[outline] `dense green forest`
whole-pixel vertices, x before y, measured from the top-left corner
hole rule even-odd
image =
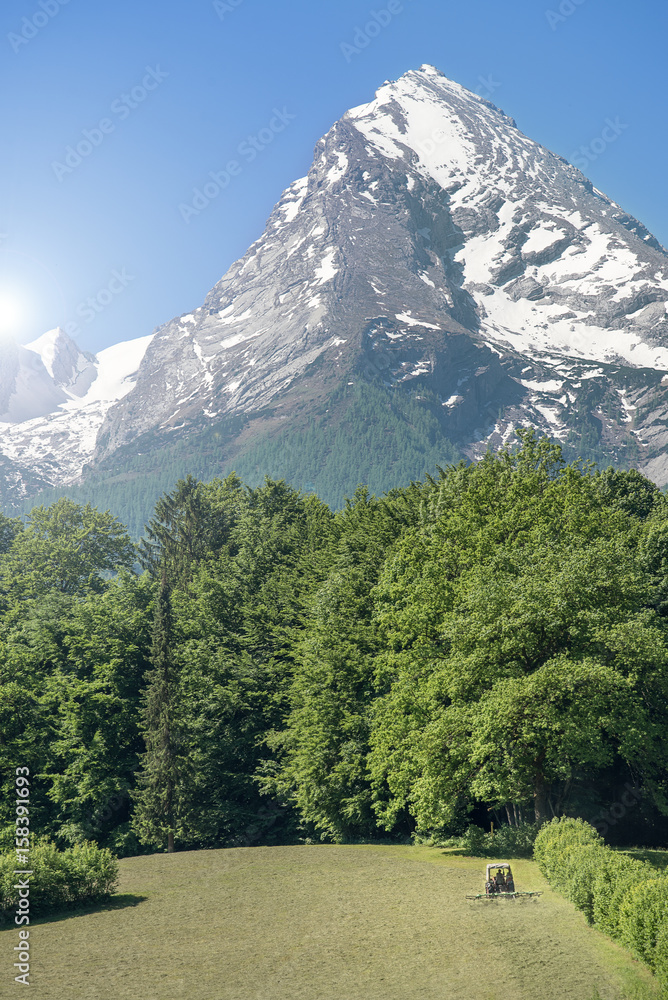
[[[139,547],[113,516],[67,498],[34,509],[27,520],[0,518],[0,775],[3,785],[1,828],[13,830],[14,768],[31,767],[33,829],[64,847],[92,839],[122,855],[156,848],[459,835],[471,824],[538,822],[567,813],[605,824],[608,840],[664,843],[668,790],[668,500],[639,473],[565,463],[559,447],[524,430],[517,445],[472,465],[458,464],[378,498],[360,487],[340,511],[275,479],[248,488],[236,474],[206,483],[189,476],[161,497]]]
[[[158,498],[188,473],[205,480],[235,472],[250,486],[260,485],[266,477],[286,480],[298,490],[315,493],[333,509],[339,509],[361,481],[376,495],[421,477],[438,466],[458,461],[462,456],[446,435],[442,404],[432,391],[397,391],[360,380],[356,385],[342,386],[312,407],[308,416],[293,415],[285,428],[271,408],[258,414],[254,424],[242,414],[207,423],[201,429],[191,428],[183,438],[150,433],[114,454],[107,464],[88,470],[84,482],[61,489],[43,489],[36,500],[4,505],[5,515],[26,514],[36,502],[47,506],[65,494],[76,503],[112,509],[134,537],[139,538]]]

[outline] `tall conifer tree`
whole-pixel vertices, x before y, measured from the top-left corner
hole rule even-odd
[[[142,758],[142,771],[136,796],[137,805],[133,823],[140,840],[147,844],[163,844],[166,836],[168,852],[173,852],[179,809],[179,793],[182,775],[181,737],[177,715],[177,700],[178,675],[173,656],[173,620],[170,589],[163,572],[157,596],[152,643],[152,670],[148,672],[142,710],[144,735],[146,750]]]

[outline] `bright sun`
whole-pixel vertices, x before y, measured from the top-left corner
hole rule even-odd
[[[11,334],[15,332],[17,326],[21,320],[22,312],[21,306],[17,298],[9,292],[0,291],[0,334]]]

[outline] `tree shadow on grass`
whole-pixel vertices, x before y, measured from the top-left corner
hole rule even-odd
[[[668,868],[668,851],[637,848],[629,849],[623,848],[618,851],[640,861],[646,862],[660,870]]]
[[[137,906],[148,899],[149,897],[131,894],[117,894],[104,902],[60,910],[56,912],[42,915],[31,920],[31,925],[43,924],[61,921],[76,917],[128,908]]]

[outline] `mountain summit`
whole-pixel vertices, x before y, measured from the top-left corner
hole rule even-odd
[[[349,110],[317,144],[310,172],[284,191],[261,236],[212,289],[202,306],[158,328],[145,349],[133,387],[107,410],[89,460],[102,471],[137,450],[154,452],[218,426],[218,452],[208,451],[212,464],[238,463],[263,437],[274,441],[272,474],[298,474],[298,433],[318,421],[321,429],[343,420],[353,397],[371,387],[391,411],[410,398],[429,414],[432,456],[442,439],[445,459],[455,449],[472,459],[509,438],[517,425],[531,424],[582,455],[636,465],[661,484],[668,481],[664,416],[668,387],[668,254],[645,227],[597,189],[578,169],[521,133],[512,118],[428,65],[381,86],[372,102]],[[291,435],[293,466],[281,466],[281,449]],[[310,460],[308,480],[317,484],[318,466]],[[54,485],[67,481],[53,466]],[[354,448],[355,420],[346,429]]]

